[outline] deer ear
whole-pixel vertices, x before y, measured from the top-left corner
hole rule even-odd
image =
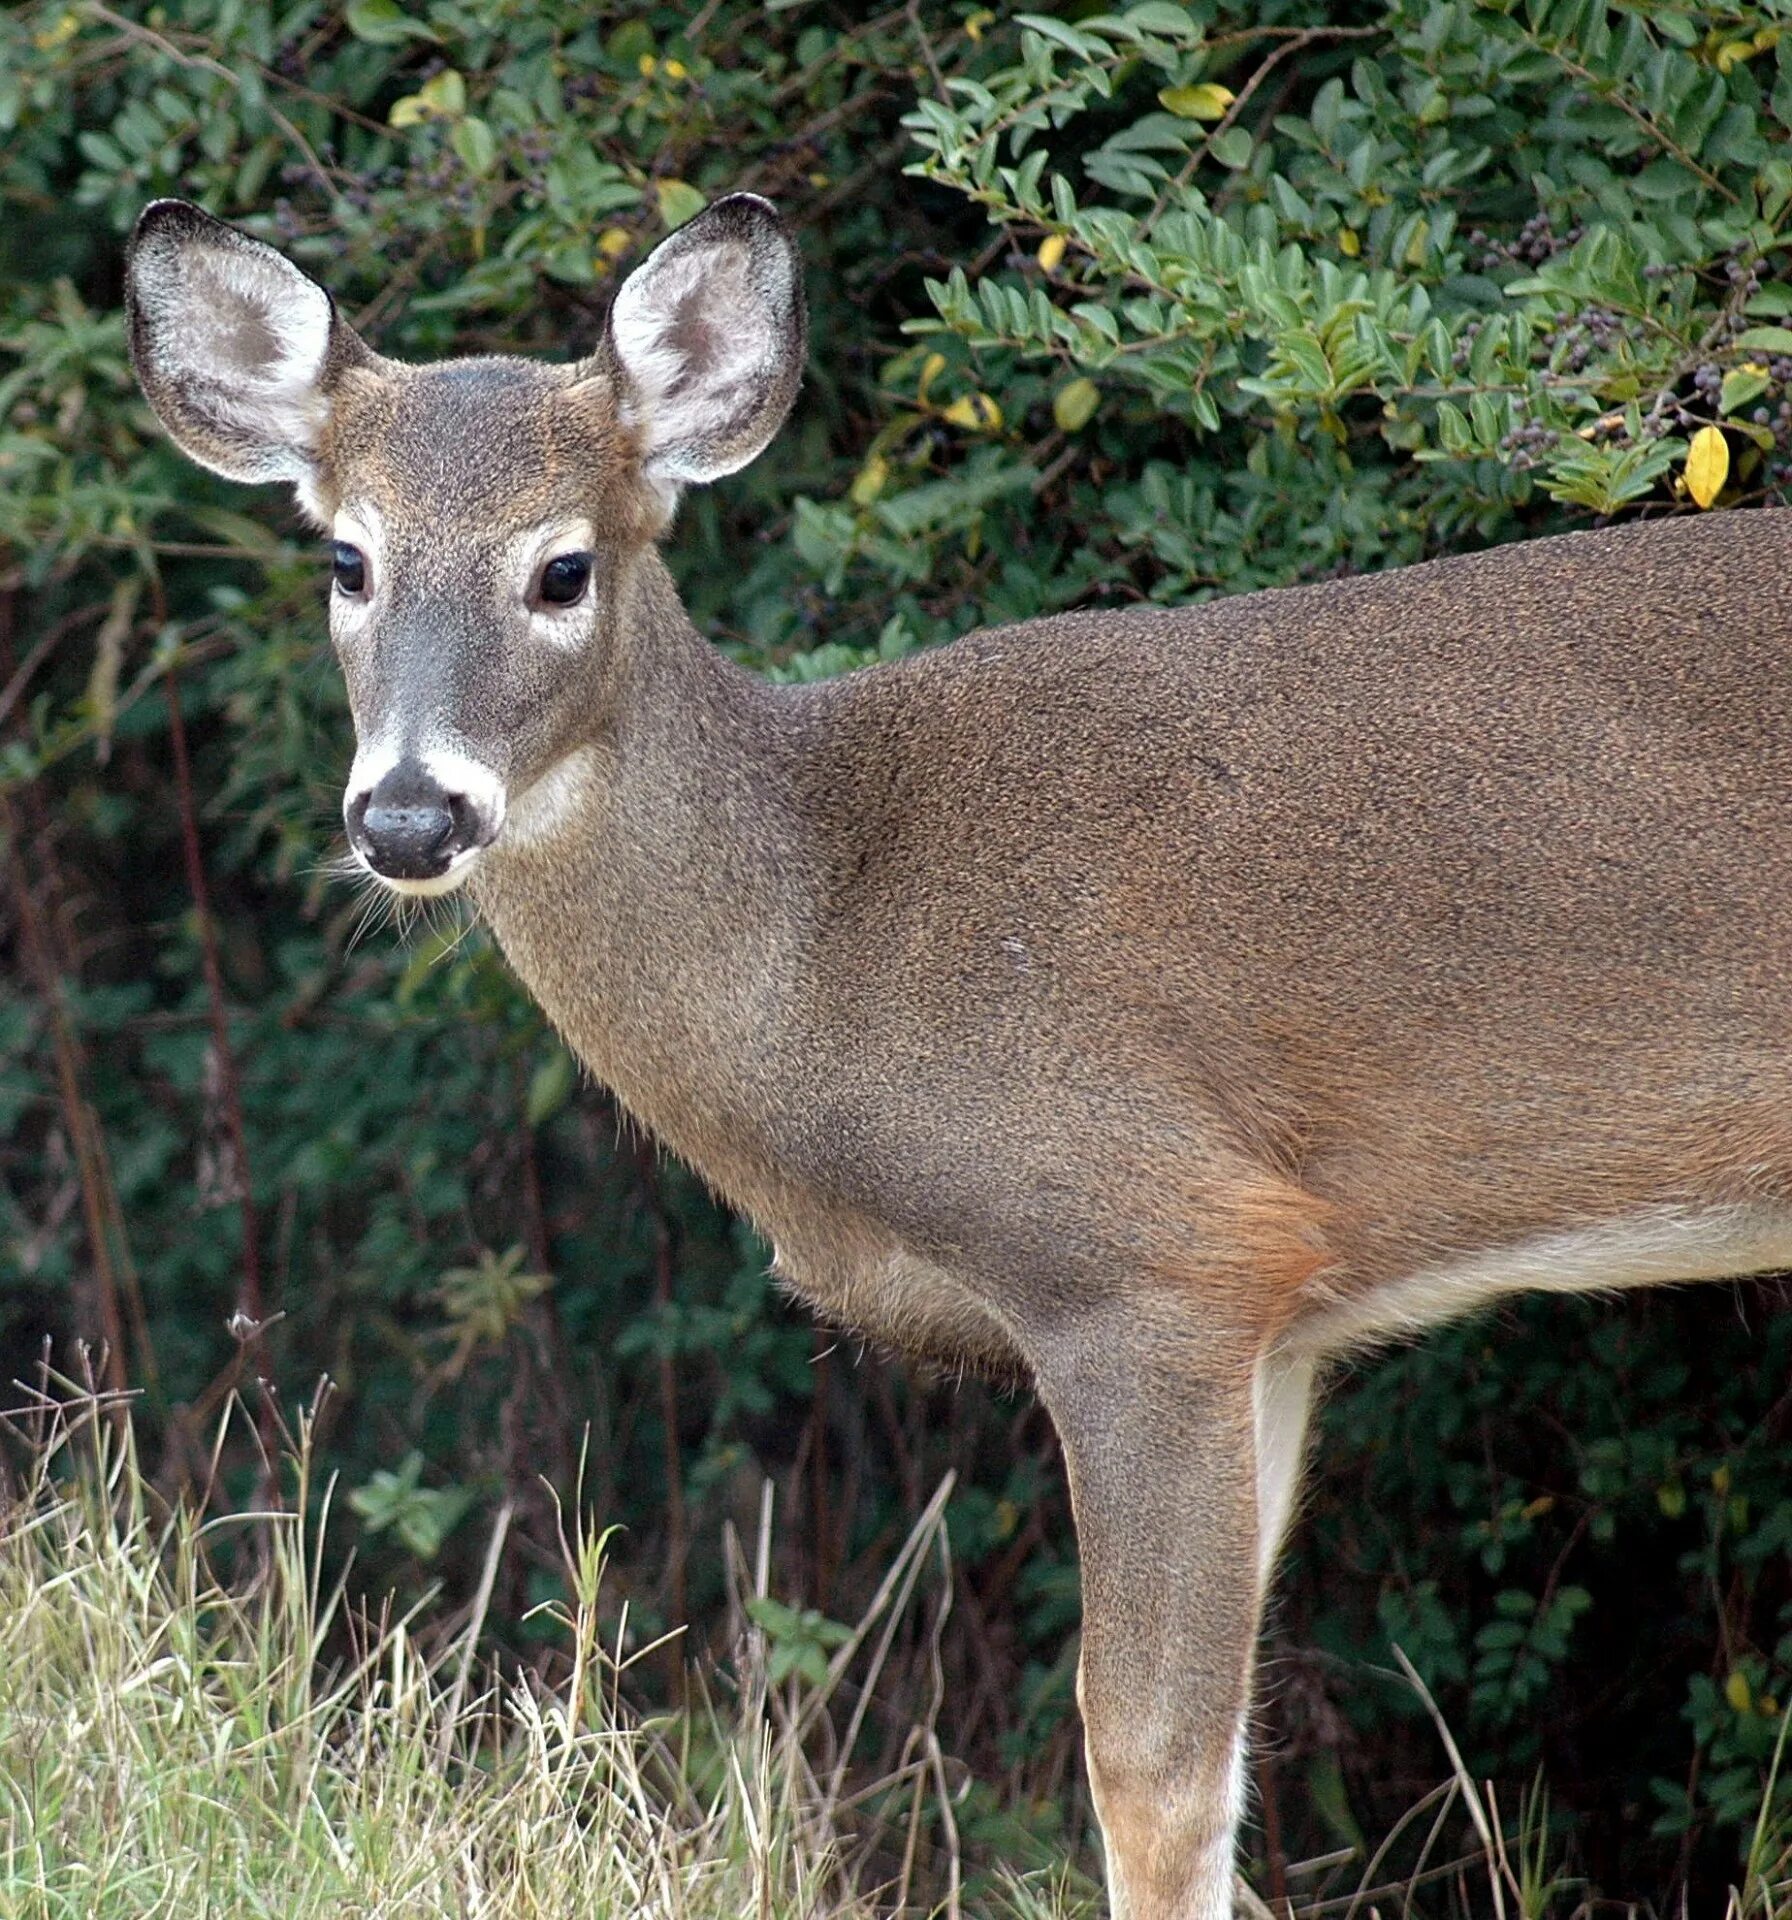
[[[332,382],[345,367],[374,358],[336,313],[331,297],[278,252],[182,201],[163,199],[147,206],[137,221],[127,258],[126,303],[131,354],[142,390],[169,433],[191,458],[217,472],[240,481],[288,480],[308,494],[317,471],[317,451]]]
[[[671,496],[681,484],[707,482],[745,466],[764,448],[786,417],[800,382],[806,343],[806,321],[799,256],[789,230],[769,202],[744,192],[718,200],[667,238],[626,280],[612,304],[607,327],[608,356],[621,377],[623,418],[640,434],[645,477]]]

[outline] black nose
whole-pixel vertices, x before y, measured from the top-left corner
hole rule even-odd
[[[399,762],[367,794],[354,797],[345,812],[351,842],[376,873],[391,879],[435,879],[445,872],[456,854],[472,844],[475,831],[474,812],[464,797],[447,792],[416,762]]]

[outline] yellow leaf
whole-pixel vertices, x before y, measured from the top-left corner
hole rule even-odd
[[[40,51],[51,51],[73,39],[79,31],[80,21],[75,12],[71,10],[64,12],[51,27],[34,35],[33,44]]]
[[[1759,50],[1751,40],[1727,43],[1719,48],[1715,57],[1715,64],[1720,74],[1727,74],[1738,64],[1751,58]]]
[[[974,431],[993,431],[1002,425],[1002,417],[999,407],[989,396],[980,393],[962,396],[943,409],[941,417],[950,424]]]
[[[1093,416],[1099,405],[1099,389],[1093,381],[1080,376],[1060,389],[1053,399],[1053,416],[1058,427],[1067,433],[1079,431]]]
[[[663,70],[667,78],[676,81],[682,81],[688,77],[688,70],[683,62],[675,58],[670,58],[665,61]]]
[[[658,63],[656,57],[650,53],[642,53],[639,57],[637,63],[638,70],[642,77],[651,77],[657,69]]]
[[[1687,490],[1700,509],[1709,508],[1721,492],[1729,472],[1729,452],[1726,437],[1719,428],[1707,425],[1694,435],[1685,463],[1684,476]]]
[[[873,454],[865,463],[852,483],[850,495],[854,505],[869,506],[883,491],[888,475],[888,463],[881,455]]]
[[[597,252],[604,261],[612,261],[628,251],[632,244],[632,237],[628,230],[619,226],[611,226],[603,231],[598,238]]]
[[[1732,1482],[1730,1469],[1727,1463],[1723,1463],[1713,1470],[1711,1477],[1711,1484],[1715,1492],[1722,1496],[1729,1492]],[[1717,430],[1707,428],[1703,432],[1713,432]]]
[[[965,18],[963,24],[968,37],[975,43],[980,43],[986,28],[997,20],[998,15],[990,9],[979,9]]]
[[[1169,112],[1178,117],[1203,121],[1221,120],[1236,98],[1232,90],[1214,83],[1201,83],[1193,85],[1161,89],[1158,94],[1159,101]]]
[[[928,355],[921,370],[918,387],[918,397],[924,400],[930,385],[946,367],[947,361],[943,354],[935,352]]]
[[[1748,1713],[1752,1703],[1752,1693],[1747,1676],[1740,1670],[1734,1670],[1728,1676],[1724,1689],[1726,1700],[1737,1713]]]
[[[459,71],[450,68],[432,77],[414,94],[403,96],[393,103],[388,115],[388,124],[395,128],[405,128],[436,119],[457,118],[464,114],[466,105],[465,79]]]
[[[1339,250],[1347,257],[1355,258],[1359,256],[1361,251],[1361,238],[1354,228],[1345,227],[1339,231],[1338,242]]]
[[[444,117],[455,117],[464,112],[466,105],[466,90],[464,76],[456,69],[448,68],[430,78],[421,88],[418,97],[426,103],[432,112]]]
[[[1045,238],[1038,249],[1037,260],[1041,269],[1048,273],[1054,272],[1063,261],[1067,248],[1067,239],[1061,234],[1052,234]]]

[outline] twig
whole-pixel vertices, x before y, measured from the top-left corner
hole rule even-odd
[[[103,1192],[104,1175],[94,1139],[97,1123],[81,1086],[79,1055],[50,948],[25,869],[18,818],[9,795],[0,789],[0,830],[12,855],[9,861],[24,957],[48,1018],[60,1104],[77,1168],[90,1253],[99,1295],[100,1336],[104,1347],[104,1376],[107,1392],[121,1393],[126,1389],[125,1342]]]
[[[464,1633],[456,1674],[444,1713],[438,1745],[438,1764],[445,1765],[451,1754],[453,1737],[462,1709],[466,1689],[480,1634],[488,1611],[505,1542],[515,1511],[514,1503],[507,1500],[500,1508],[489,1542],[479,1584]]]
[[[920,16],[919,0],[907,0],[905,14],[917,40],[934,85],[935,91],[941,101],[950,101],[944,75]]]
[[[1553,44],[1520,27],[1522,36],[1579,80],[1601,101],[1615,105],[1639,126],[1649,137],[1697,175],[1706,184],[1733,204],[1738,204],[1739,196],[1703,166],[1645,111],[1628,100],[1617,86],[1606,82],[1563,50],[1561,43]]]
[[[262,1279],[259,1231],[235,1057],[229,1034],[223,979],[200,842],[178,670],[171,660],[165,670],[171,742],[176,778],[184,861],[197,924],[213,1049],[217,1065],[220,1103],[235,1165],[242,1249],[242,1270],[232,1328],[246,1350],[254,1349],[265,1368],[264,1330],[268,1319]],[[257,1405],[257,1420],[270,1462],[278,1458],[277,1422],[271,1402],[264,1393]]]
[[[1143,238],[1168,208],[1171,197],[1187,185],[1200,163],[1211,153],[1215,142],[1235,124],[1240,114],[1275,67],[1292,54],[1317,41],[1327,39],[1353,39],[1380,36],[1385,30],[1380,27],[1326,27],[1302,28],[1281,42],[1258,66],[1230,104],[1220,121],[1191,154],[1174,180],[1160,194],[1139,225],[1138,234]]]
[[[935,1782],[948,1857],[948,1881],[943,1910],[947,1920],[961,1920],[962,1861],[959,1834],[944,1769],[942,1750],[936,1734],[930,1730],[926,1736],[926,1747]]]
[[[190,54],[159,33],[114,11],[101,0],[85,0],[85,9],[93,18],[104,21],[126,37],[151,47],[181,65],[209,72],[226,81],[239,95],[244,91],[242,75],[208,55]],[[264,97],[261,104],[271,120],[297,148],[333,203],[342,198],[324,165],[299,129]]]
[[[37,669],[66,635],[83,621],[105,613],[109,603],[102,601],[75,610],[53,623],[26,653],[0,693],[0,722],[4,721],[24,692]]]

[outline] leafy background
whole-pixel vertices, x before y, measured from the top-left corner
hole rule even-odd
[[[794,1671],[823,1661],[948,1469],[956,1471],[941,1737],[969,1771],[969,1841],[1022,1860],[1089,1843],[1074,1753],[1074,1551],[1050,1427],[1027,1403],[925,1382],[818,1334],[767,1285],[764,1249],[583,1081],[477,929],[377,926],[329,874],[348,724],[323,634],[320,553],[282,497],[212,481],[163,441],[128,378],[119,310],[121,238],[146,198],[178,192],[286,247],[387,353],[585,350],[627,266],[715,192],[745,186],[776,197],[802,236],[816,343],[797,417],[760,466],[684,508],[669,554],[699,624],[759,671],[805,679],[1035,613],[1323,579],[1620,515],[1746,509],[1782,498],[1792,464],[1792,7],[1543,0],[992,9],[924,0],[879,13],[818,0],[625,8],[589,0],[169,0],[150,6],[83,2],[0,13],[0,938],[0,1349],[9,1375],[94,1342],[101,1381],[138,1390],[158,1482],[242,1505],[269,1492],[248,1441],[209,1460],[210,1416],[242,1387],[270,1445],[315,1399],[319,1455],[341,1478],[365,1587],[472,1593],[497,1502],[515,1502],[492,1605],[513,1659],[551,1658],[530,1609],[557,1585],[555,1489],[618,1526],[605,1602],[631,1646],[682,1620],[698,1671],[726,1673],[723,1530],[751,1531],[767,1476],[777,1492],[777,1607],[761,1621]],[[1271,1625],[1252,1845],[1259,1886],[1279,1895],[1302,1858],[1372,1845],[1445,1771],[1430,1721],[1392,1665],[1399,1644],[1516,1824],[1522,1811],[1586,1891],[1707,1904],[1740,1872],[1792,1691],[1792,1315],[1770,1285],[1511,1310],[1347,1371],[1325,1405],[1316,1478]],[[860,1739],[868,1772],[901,1740],[901,1694],[935,1685],[917,1629]],[[646,1696],[675,1698],[684,1661],[662,1647],[632,1670]]]

